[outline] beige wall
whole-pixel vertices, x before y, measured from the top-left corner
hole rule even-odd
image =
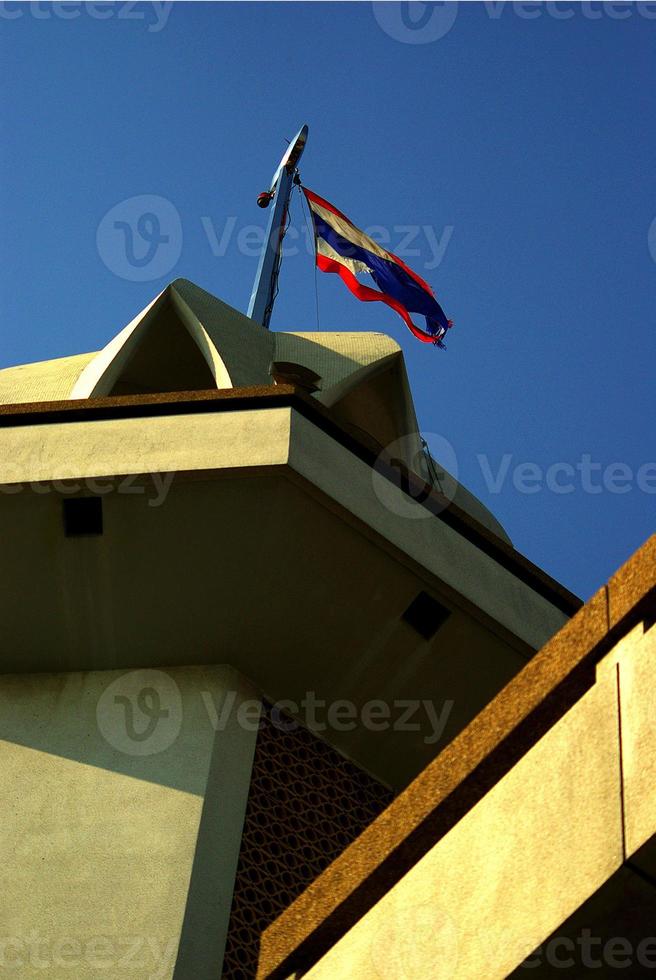
[[[335,746],[388,785],[401,790],[523,666],[529,654],[564,623],[565,615],[459,533],[386,482],[384,496],[371,468],[288,407],[141,418],[95,420],[0,428],[0,535],[4,547],[0,578],[0,618],[5,642],[0,654],[0,672],[70,671],[231,662],[273,699],[291,699],[300,704],[309,691],[327,703],[346,698],[360,710],[372,700],[385,700],[397,721],[408,699],[421,705],[405,728],[332,730],[327,734]],[[61,504],[75,492],[102,498],[104,534],[92,537],[65,538]],[[404,613],[420,591],[427,591],[452,612],[446,623],[428,641],[404,620]]]
[[[484,616],[487,624],[495,624],[533,649],[538,649],[568,620],[565,614],[445,523],[430,517],[429,513],[303,416],[289,408],[266,409],[146,418],[114,419],[0,428],[0,490],[10,500],[15,486],[47,481],[78,480],[119,475],[215,472],[285,466],[288,474],[307,483],[433,575]]]
[[[234,670],[222,666],[178,669],[1,676],[0,687],[0,975],[91,980],[133,977],[167,980],[174,976],[208,978],[219,975],[245,808],[256,732],[238,723],[238,708],[254,694]],[[214,730],[223,705],[231,709],[219,731]]]
[[[358,980],[402,980],[419,977],[470,980],[504,978],[612,875],[637,848],[656,833],[656,803],[653,789],[656,766],[656,734],[653,716],[653,694],[656,659],[656,628],[644,635],[642,624],[599,665],[596,684],[441,841],[308,972],[307,980],[334,980],[335,976]]]

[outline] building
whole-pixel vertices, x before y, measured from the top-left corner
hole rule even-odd
[[[653,912],[653,731],[649,710],[653,545],[586,606],[520,554],[489,510],[428,455],[421,441],[400,348],[383,334],[270,332],[187,281],[175,280],[100,352],[0,370],[3,670],[0,680],[0,770],[3,775],[0,964],[22,976],[197,978],[506,977],[543,943],[576,937],[587,922],[635,944],[649,940],[649,920],[627,912],[626,893]],[[550,976],[550,956],[534,952],[533,975]]]

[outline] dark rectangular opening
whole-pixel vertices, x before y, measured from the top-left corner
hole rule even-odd
[[[103,535],[103,520],[102,497],[81,497],[63,500],[63,511],[64,531],[66,537],[91,536]]]
[[[426,592],[422,590],[410,604],[403,614],[402,619],[415,629],[425,640],[430,640],[450,615],[450,611],[443,606]]]

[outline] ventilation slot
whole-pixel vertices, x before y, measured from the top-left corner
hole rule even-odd
[[[445,622],[451,612],[428,594],[422,591],[414,599],[403,614],[402,619],[426,640],[430,640]]]
[[[97,497],[67,499],[63,501],[63,513],[64,531],[66,537],[96,536],[103,534],[103,518],[102,499]]]

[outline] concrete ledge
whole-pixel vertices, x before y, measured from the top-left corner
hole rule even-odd
[[[613,628],[633,613],[635,619],[644,612],[647,618],[653,617],[656,612],[656,605],[653,601],[653,592],[656,585],[656,535],[648,539],[634,554],[612,577],[608,583],[609,613],[609,627]],[[652,603],[651,608],[644,609],[643,603]]]
[[[266,408],[293,408],[357,457],[371,466],[377,461],[370,448],[342,428],[324,406],[295,386],[273,385],[229,389],[83,399],[72,401],[25,403],[13,405],[0,405],[0,430],[28,426],[60,425],[73,422],[88,422],[235,411]],[[412,500],[422,499],[421,506],[452,528],[567,615],[573,615],[581,606],[581,600],[482,524],[436,490],[429,488],[413,473],[406,471],[404,475]],[[399,472],[378,461],[376,471],[398,485]]]
[[[616,685],[612,676],[604,676],[512,769],[463,819],[440,841],[304,976],[316,980],[420,977],[435,980],[501,980],[621,866],[623,855]]]
[[[608,587],[603,587],[446,749],[421,774],[331,867],[271,926],[262,938],[259,977],[280,980],[315,963],[502,779],[537,742],[595,685],[595,665],[635,622],[637,608],[632,601],[643,607],[656,599],[653,556],[656,551],[655,536],[613,578]],[[615,618],[612,624],[609,615],[609,590],[615,597]]]

